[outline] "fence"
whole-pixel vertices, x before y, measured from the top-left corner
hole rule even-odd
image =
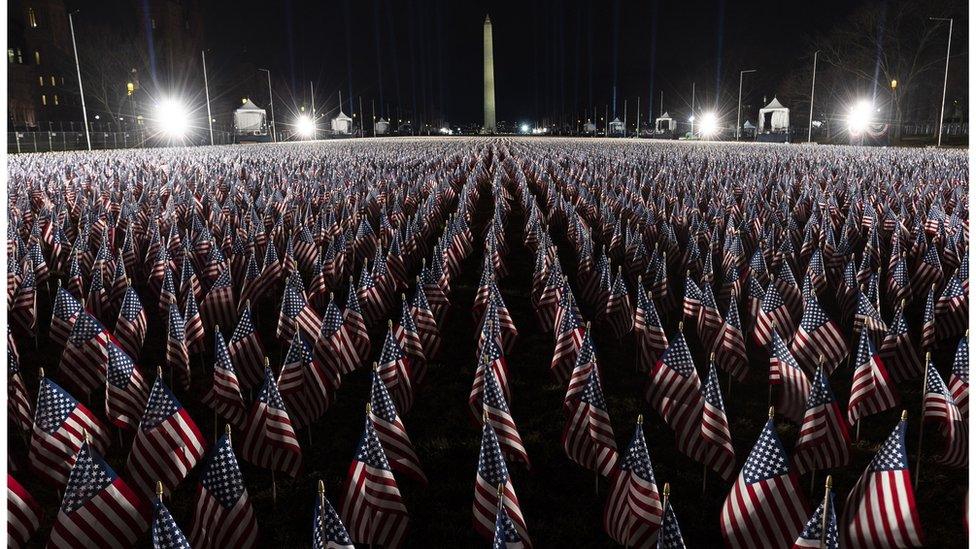
[[[7,133],[7,153],[26,153],[78,150],[88,149],[84,131],[16,131]],[[94,131],[90,133],[91,148],[95,150],[169,146],[171,143],[154,134],[141,131]],[[214,144],[229,144],[234,142],[234,136],[230,132],[214,130]],[[180,144],[193,146],[210,144],[209,134],[192,136]]]

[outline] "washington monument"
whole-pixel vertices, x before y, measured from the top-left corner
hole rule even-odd
[[[483,133],[492,134],[496,132],[495,101],[493,55],[493,49],[492,26],[490,17],[486,15],[483,32],[484,36],[484,116]]]

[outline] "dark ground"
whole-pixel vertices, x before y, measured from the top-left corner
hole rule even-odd
[[[507,225],[509,275],[498,283],[520,333],[513,352],[507,357],[513,382],[512,412],[533,465],[531,472],[518,465],[509,465],[533,543],[538,547],[614,547],[602,527],[602,510],[609,484],[601,478],[595,495],[594,474],[571,463],[561,448],[563,388],[548,373],[554,342],[539,329],[528,300],[534,258],[523,242],[523,216],[515,204]],[[471,509],[481,430],[470,422],[466,400],[474,374],[476,330],[470,314],[482,263],[483,245],[477,235],[475,248],[452,287],[452,308],[442,332],[445,342],[440,359],[432,364],[412,410],[403,420],[431,484],[426,490],[406,478],[397,478],[410,518],[407,546],[488,547],[489,543],[473,533]],[[329,500],[338,508],[338,495],[361,432],[369,384],[368,368],[345,377],[332,407],[311,430],[298,432],[304,458],[304,471],[295,481],[278,479],[277,503],[273,502],[270,472],[240,462],[257,517],[262,547],[309,547],[316,479],[324,479]],[[720,546],[719,513],[730,485],[710,473],[703,493],[702,466],[677,453],[673,434],[643,400],[644,377],[635,371],[634,342],[630,336],[617,342],[607,327],[594,323],[595,337],[607,403],[620,452],[626,448],[638,413],[645,413],[644,427],[659,488],[670,481],[673,504],[688,547]],[[964,547],[967,537],[963,522],[967,472],[943,468],[929,459],[941,450],[940,441],[927,430],[916,497],[927,546]],[[737,462],[741,466],[767,417],[766,358],[749,344],[752,367],[747,383],[735,385],[729,395],[726,374],[720,375]],[[863,420],[860,441],[852,448],[852,462],[846,469],[832,471],[839,507],[880,444],[897,423],[901,408]],[[46,515],[32,546],[46,542],[59,502],[54,491],[29,476],[22,439],[10,436],[11,454],[21,469],[17,477],[42,505]],[[192,357],[194,379],[190,392],[176,391],[206,437],[213,441],[213,413],[198,402],[210,384],[211,350],[206,352],[207,373],[198,357]],[[46,344],[47,320],[41,322],[40,352],[30,340],[18,339],[22,368],[31,394],[37,394],[36,366],[55,371],[61,351]],[[140,366],[150,382],[154,366],[164,360],[165,324],[151,306],[149,333]],[[195,469],[166,504],[185,533],[190,529],[198,475]],[[909,411],[908,448],[915,469],[921,380],[900,387],[904,408]],[[273,339],[279,304],[267,298],[259,305],[258,322],[273,365],[285,352]],[[842,406],[846,405],[852,369],[843,365],[832,375],[832,386]],[[127,435],[123,448],[116,441],[107,456],[115,471],[122,473],[132,437]],[[816,477],[812,493],[810,474],[800,481],[813,509],[823,494],[823,472]],[[944,377],[951,364],[955,341],[949,341],[934,359]],[[791,451],[797,436],[797,426],[777,420],[784,445]],[[481,227],[491,212],[490,193],[482,193],[474,226]],[[575,269],[564,242],[557,239],[564,269],[573,281]],[[688,336],[700,373],[708,362],[696,337]],[[38,319],[50,319],[49,296],[41,294]],[[384,331],[373,329],[374,353],[378,353]],[[100,416],[104,406],[100,399],[89,406]],[[665,321],[669,336],[675,329],[676,318]],[[583,308],[584,318],[593,318],[592,312]]]

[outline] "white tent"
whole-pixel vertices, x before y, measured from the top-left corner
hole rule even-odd
[[[624,123],[620,119],[615,117],[610,123],[610,134],[622,134],[625,132]]]
[[[234,121],[237,135],[260,135],[266,133],[266,113],[265,109],[260,108],[248,99],[245,99],[242,106],[234,111]]]
[[[596,131],[596,126],[592,121],[588,120],[587,121],[583,127],[583,131],[588,134],[591,133],[595,133]]]
[[[789,109],[784,106],[774,97],[772,101],[759,111],[759,132],[771,132],[776,133],[789,131]]]
[[[340,114],[331,120],[332,132],[339,134],[349,134],[351,131],[352,119],[340,110]]]
[[[671,132],[675,130],[677,126],[677,121],[671,117],[667,111],[662,116],[658,117],[655,121],[655,132]]]
[[[375,135],[384,135],[389,133],[390,127],[390,123],[381,117],[374,125],[374,129]]]

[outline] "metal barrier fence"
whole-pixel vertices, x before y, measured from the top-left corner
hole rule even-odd
[[[87,150],[85,133],[76,131],[16,131],[7,133],[7,153],[27,153],[78,150]],[[91,149],[96,150],[169,146],[173,144],[150,133],[139,131],[112,132],[96,131],[90,133]],[[214,144],[220,145],[234,143],[234,135],[230,132],[214,130]],[[208,135],[190,137],[182,144],[187,146],[210,145],[209,133]]]

